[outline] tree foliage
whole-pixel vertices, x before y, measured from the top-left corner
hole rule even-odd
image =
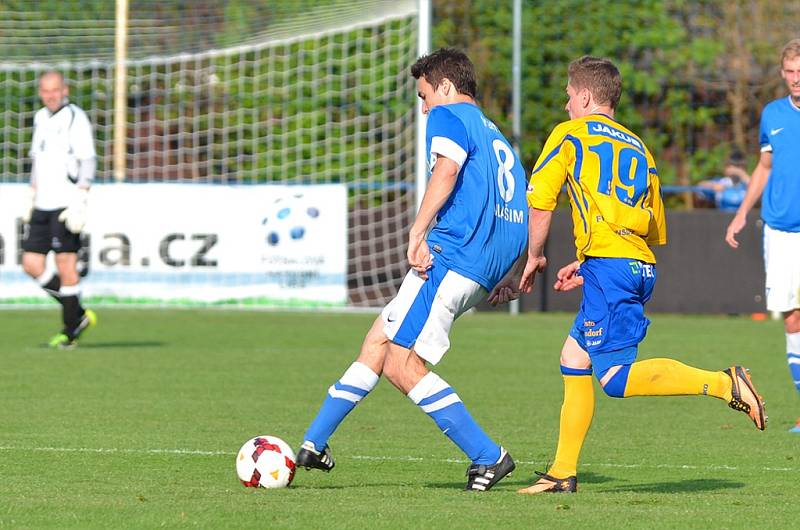
[[[665,183],[690,183],[720,172],[725,158],[735,148],[756,156],[758,123],[761,106],[781,94],[782,85],[776,71],[780,47],[791,38],[800,21],[800,8],[767,0],[669,0],[565,0],[547,2],[523,1],[522,42],[522,120],[521,155],[529,168],[536,159],[547,135],[557,123],[568,119],[564,110],[567,64],[583,54],[608,57],[618,65],[623,76],[624,90],[617,117],[642,137],[655,154]],[[512,3],[487,0],[437,0],[434,4],[433,46],[456,46],[466,50],[477,65],[481,104],[505,131],[511,132]]]

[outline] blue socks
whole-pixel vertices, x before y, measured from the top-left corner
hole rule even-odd
[[[800,391],[800,332],[796,333],[786,333],[787,355],[787,360],[794,384],[799,393]]]
[[[487,436],[470,415],[459,397],[451,387],[446,382],[433,372],[428,372],[414,387],[408,394],[409,398],[434,420],[437,425],[470,459],[475,464],[483,464],[490,465],[494,464],[499,460],[501,452],[500,447]]]
[[[487,436],[470,415],[454,390],[435,373],[430,372],[417,383],[407,396],[433,419],[439,428],[476,464],[494,464],[499,460],[501,452],[500,447]],[[354,362],[337,382],[329,388],[328,394],[317,415],[304,435],[304,441],[311,441],[318,451],[322,451],[327,444],[330,437],[347,415],[377,384],[379,376],[362,363]]]
[[[337,382],[328,389],[328,394],[317,415],[304,435],[304,441],[312,441],[316,449],[321,452],[327,444],[329,438],[339,425],[360,400],[364,398],[377,384],[380,377],[367,366],[359,362],[354,362]]]

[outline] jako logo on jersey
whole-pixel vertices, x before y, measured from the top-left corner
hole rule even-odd
[[[596,134],[617,139],[632,145],[642,151],[642,145],[640,141],[626,133],[620,131],[601,122],[591,121],[587,122],[589,134]]]

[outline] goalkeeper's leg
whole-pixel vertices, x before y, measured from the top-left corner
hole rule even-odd
[[[94,324],[94,318],[85,314],[87,313],[80,300],[81,291],[77,269],[77,252],[62,252],[56,254],[56,264],[59,276],[61,278],[60,295],[62,307],[62,318],[64,327],[62,332],[68,339],[70,343],[79,337],[89,327]]]
[[[46,253],[30,252],[23,252],[23,270],[40,285],[42,289],[56,301],[61,305],[61,298],[60,294],[61,280],[59,275],[46,270]]]

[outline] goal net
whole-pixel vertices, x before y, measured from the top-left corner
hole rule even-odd
[[[405,273],[406,232],[414,213],[416,97],[408,66],[417,58],[417,0],[297,2],[160,2],[131,0],[129,9],[125,183],[163,184],[165,188],[215,186],[274,184],[298,185],[337,184],[346,190],[346,306],[379,306],[389,300]],[[94,126],[98,159],[97,188],[113,184],[114,8],[112,2],[86,2],[89,8],[52,16],[58,2],[11,2],[0,8],[0,45],[5,51],[0,63],[0,96],[3,100],[0,185],[28,182],[33,113],[41,106],[36,95],[38,76],[47,69],[59,69],[68,80],[71,100],[86,110]],[[211,203],[206,217],[227,215]],[[134,300],[97,295],[100,302],[113,302]],[[3,233],[7,250],[14,235]],[[134,258],[135,263],[147,265],[149,258]],[[7,267],[15,256],[5,256]],[[158,295],[141,298],[159,301]]]

